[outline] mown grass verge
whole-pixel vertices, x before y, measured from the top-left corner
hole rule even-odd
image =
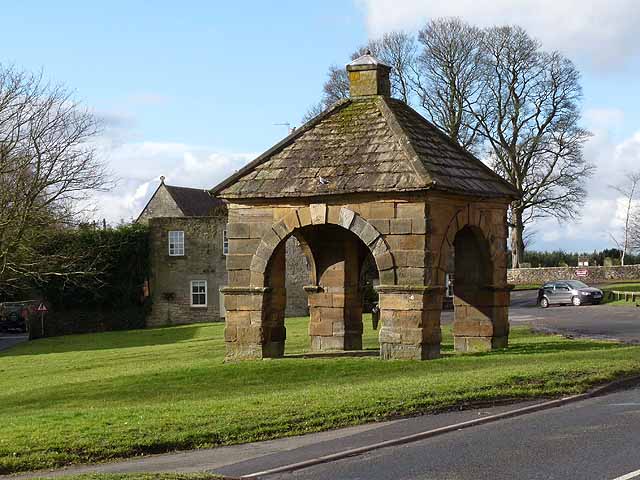
[[[69,475],[64,476],[64,480],[221,480],[224,478],[218,475],[203,473],[187,474],[177,473],[123,473],[121,474],[91,474]],[[34,477],[33,480],[45,479],[51,477]]]
[[[450,329],[443,329],[443,358],[432,361],[382,361],[374,357],[352,358],[292,358],[224,364],[223,324],[203,324],[157,329],[71,336],[39,340],[0,353],[0,474],[186,449],[209,447],[274,438],[375,421],[395,416],[441,411],[479,402],[572,394],[623,375],[640,373],[640,347],[535,334],[526,328],[513,328],[509,349],[481,354],[454,355]],[[287,319],[287,354],[303,353],[308,346],[307,319]],[[366,321],[364,348],[377,349],[377,335]]]
[[[614,296],[613,299],[610,295],[610,291],[633,292],[640,292],[640,282],[634,282],[630,283],[626,283],[610,284],[602,287],[604,294],[603,303],[614,306],[634,306],[639,303],[640,298],[635,301],[621,299],[617,301]]]

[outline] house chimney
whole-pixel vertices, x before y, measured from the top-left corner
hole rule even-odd
[[[390,81],[390,76],[391,67],[383,63],[372,55],[371,51],[367,50],[365,54],[350,63],[346,67],[350,84],[350,97],[359,97],[377,95],[390,96],[391,92]]]

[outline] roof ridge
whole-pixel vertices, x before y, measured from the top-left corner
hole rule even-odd
[[[443,131],[438,127],[423,116],[409,105],[397,99],[391,98],[389,96],[388,100],[392,101],[412,111],[417,117],[434,131],[439,137],[479,166],[513,192],[517,197],[519,195],[514,186],[509,182],[498,174],[481,160],[454,141]]]
[[[425,181],[425,188],[436,183],[420,159],[419,155],[414,148],[410,139],[402,127],[395,114],[386,102],[389,97],[382,96],[377,99],[379,108],[385,119],[389,127],[396,135],[402,139],[401,145],[408,157],[408,161],[417,175]]]
[[[352,103],[352,98],[346,98],[335,103],[296,129],[275,145],[264,152],[255,159],[234,173],[209,190],[210,195],[215,196],[221,191],[251,171],[256,167],[267,161],[274,155],[292,143],[298,138],[332,114]]]
[[[167,187],[171,188],[182,189],[187,189],[191,190],[204,191],[208,193],[209,193],[209,190],[205,188],[189,187],[174,185],[169,185],[165,183],[164,185]]]
[[[158,184],[158,185],[151,196],[150,196],[142,210],[140,212],[134,223],[136,223],[139,221],[143,214],[149,206],[151,202],[162,186],[165,185],[164,182],[162,182]]]

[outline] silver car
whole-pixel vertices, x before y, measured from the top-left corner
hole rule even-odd
[[[538,303],[542,308],[546,308],[554,304],[558,305],[571,304],[575,306],[579,306],[583,304],[599,304],[603,298],[603,294],[602,290],[586,285],[582,282],[573,280],[568,280],[564,281],[547,282],[538,292]]]

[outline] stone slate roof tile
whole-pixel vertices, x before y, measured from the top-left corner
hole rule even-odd
[[[502,179],[476,158],[459,147],[434,126],[403,102],[382,96],[345,100],[324,112],[212,190],[214,194],[227,199],[297,197],[365,192],[395,192],[435,189],[458,193],[492,197],[516,198],[517,194],[511,185]]]
[[[212,209],[225,206],[225,202],[218,198],[213,197],[207,190],[184,187],[172,186],[164,184],[167,190],[185,216],[207,216],[211,214]]]

